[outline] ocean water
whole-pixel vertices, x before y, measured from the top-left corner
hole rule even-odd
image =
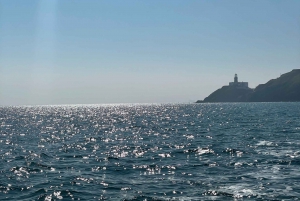
[[[154,104],[98,105],[40,106],[0,107],[0,200],[300,200],[300,103],[217,103],[215,104]]]

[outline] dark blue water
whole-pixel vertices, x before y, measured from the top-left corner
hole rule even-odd
[[[300,200],[300,103],[240,103],[224,104],[178,104],[160,105],[156,104],[140,105],[98,105],[11,107],[0,107],[0,200],[166,200]]]

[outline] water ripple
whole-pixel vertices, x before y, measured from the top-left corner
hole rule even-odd
[[[138,104],[116,105],[89,105],[0,107],[0,200],[151,200],[296,200],[300,197],[299,178],[300,153],[298,149],[300,144],[299,103],[226,103],[221,104]]]

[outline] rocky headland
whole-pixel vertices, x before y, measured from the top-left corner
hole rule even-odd
[[[210,94],[210,95],[203,100],[198,100],[197,103],[223,102],[295,102],[300,101],[300,69],[295,69],[290,72],[283,74],[277,79],[273,79],[264,84],[260,84],[254,89],[248,88],[248,83],[244,82],[238,82],[237,74],[235,75],[234,82],[230,82],[228,86],[224,86]]]

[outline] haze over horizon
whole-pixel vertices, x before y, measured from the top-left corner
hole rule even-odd
[[[166,1],[157,0],[147,1],[99,1],[93,0],[81,1],[77,0],[67,1],[52,0],[32,1],[0,0],[0,105],[27,105],[72,104],[131,103],[167,103],[190,102],[205,98],[213,91],[232,81],[235,73],[239,75],[239,81],[246,81],[253,88],[294,69],[300,68],[300,1],[296,0],[287,1],[257,0],[239,1],[235,0],[223,1],[184,1],[180,0]]]

